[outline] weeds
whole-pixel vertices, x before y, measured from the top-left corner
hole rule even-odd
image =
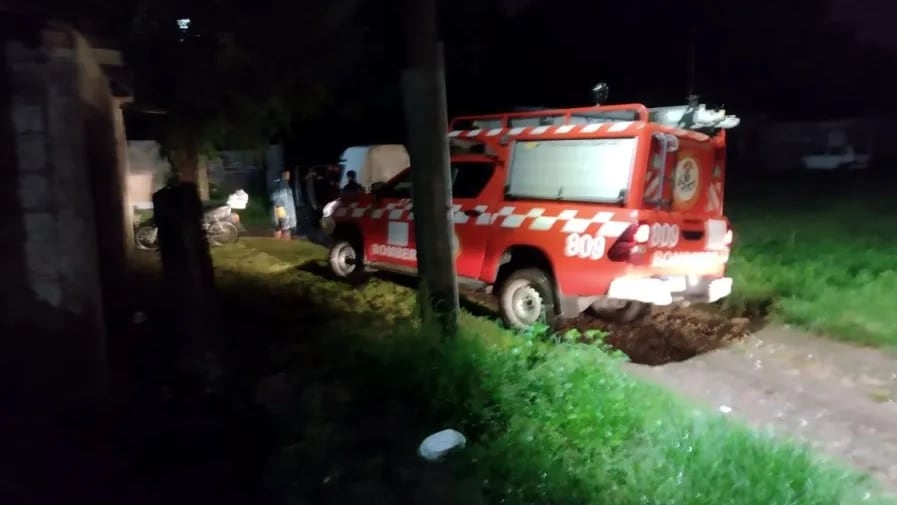
[[[271,313],[287,319],[295,312],[319,314],[329,322],[314,330],[334,343],[329,354],[333,368],[352,375],[356,398],[398,396],[418,406],[430,429],[453,427],[467,434],[471,443],[454,463],[456,470],[477,479],[490,502],[513,504],[759,504],[823,504],[884,503],[868,495],[869,481],[814,459],[807,451],[748,430],[717,415],[693,409],[658,388],[629,377],[617,366],[622,357],[603,351],[602,335],[571,332],[549,339],[542,328],[514,336],[490,322],[463,313],[458,337],[444,342],[414,320],[415,296],[411,290],[374,279],[358,289],[327,280],[298,267],[321,260],[324,251],[310,246],[248,240],[250,247],[277,247],[276,258],[241,245],[214,251],[220,286],[227,291],[243,290],[245,299],[272,306]],[[297,298],[303,302],[301,312],[295,307]]]
[[[722,305],[731,312],[753,314],[770,311],[774,317],[831,336],[866,344],[889,346],[897,345],[897,313],[889,308],[897,280],[897,265],[893,253],[897,248],[897,220],[881,218],[888,213],[876,211],[871,202],[835,202],[809,210],[792,202],[782,206],[759,201],[751,206],[736,206],[729,212],[736,231],[736,241],[728,271],[735,281],[734,292]]]

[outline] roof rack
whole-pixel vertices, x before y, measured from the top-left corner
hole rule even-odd
[[[649,121],[649,110],[643,104],[623,104],[607,106],[594,106],[560,109],[541,109],[522,112],[465,116],[454,118],[450,123],[450,129],[455,130],[507,128],[534,126],[547,126],[571,124],[583,124],[600,123],[614,121]]]
[[[463,116],[452,119],[449,125],[449,130],[482,130],[486,129],[589,124],[613,122],[650,122],[669,127],[698,132],[714,136],[721,130],[733,128],[740,123],[740,119],[733,115],[727,115],[725,109],[712,109],[703,104],[698,103],[697,96],[691,95],[686,105],[650,108],[638,103],[614,105],[600,105],[573,108],[539,109],[510,113]],[[600,82],[593,90],[598,102],[603,102],[607,95],[607,85]]]
[[[726,114],[725,109],[708,109],[705,104],[661,107],[648,109],[643,104],[627,104],[625,105],[602,106],[562,109],[544,109],[536,111],[456,117],[450,123],[450,130],[484,130],[488,129],[545,126],[556,126],[574,124],[590,124],[614,122],[630,122],[637,121],[654,123],[664,126],[703,133],[713,136],[720,130],[735,128],[741,122],[737,116]]]

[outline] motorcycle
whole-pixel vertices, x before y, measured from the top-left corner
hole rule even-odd
[[[238,190],[229,196],[225,205],[216,206],[205,211],[201,223],[202,230],[206,235],[210,246],[218,246],[236,243],[239,239],[240,233],[246,231],[240,221],[239,214],[233,210],[244,210],[248,204],[248,194],[242,190]],[[147,250],[157,250],[159,246],[158,241],[158,229],[154,219],[150,218],[138,225],[135,231],[135,241],[138,249]]]

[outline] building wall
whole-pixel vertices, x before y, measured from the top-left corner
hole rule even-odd
[[[127,180],[127,194],[132,207],[140,209],[152,209],[152,194],[163,186],[172,169],[171,163],[162,154],[161,144],[154,140],[135,140],[127,140],[128,175]],[[249,191],[258,187],[264,183],[266,162],[264,150],[220,150],[213,158],[200,160],[207,168],[209,182],[216,192],[213,197],[225,196],[239,189]],[[275,169],[273,179],[280,173]]]
[[[129,171],[127,184],[128,190],[128,195],[132,205],[137,208],[143,209],[152,207],[152,194],[163,186],[172,170],[171,165],[167,159],[161,155],[161,145],[156,140],[127,140],[128,165]]]
[[[0,299],[0,334],[4,335],[0,357],[0,394],[12,397],[15,405],[27,412],[29,406],[44,412],[102,398],[106,387],[107,353],[106,331],[127,315],[115,310],[121,297],[128,247],[123,184],[126,167],[117,140],[121,116],[118,101],[110,94],[108,82],[82,36],[63,26],[37,22],[32,25],[17,25],[0,36],[3,60],[0,64],[0,152],[4,181],[0,188],[0,227],[4,246],[0,250]]]
[[[214,186],[219,195],[227,195],[239,189],[249,191],[258,186],[265,176],[264,169],[267,164],[264,151],[254,150],[222,150],[208,162],[210,183]]]

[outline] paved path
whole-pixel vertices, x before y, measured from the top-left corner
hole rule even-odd
[[[897,494],[897,354],[835,342],[783,327],[770,327],[737,344],[682,362],[655,367],[627,364],[627,369],[636,375],[665,386],[685,396],[738,417],[755,427],[771,427],[775,432],[810,443],[822,452],[846,462],[878,479],[886,490]]]

